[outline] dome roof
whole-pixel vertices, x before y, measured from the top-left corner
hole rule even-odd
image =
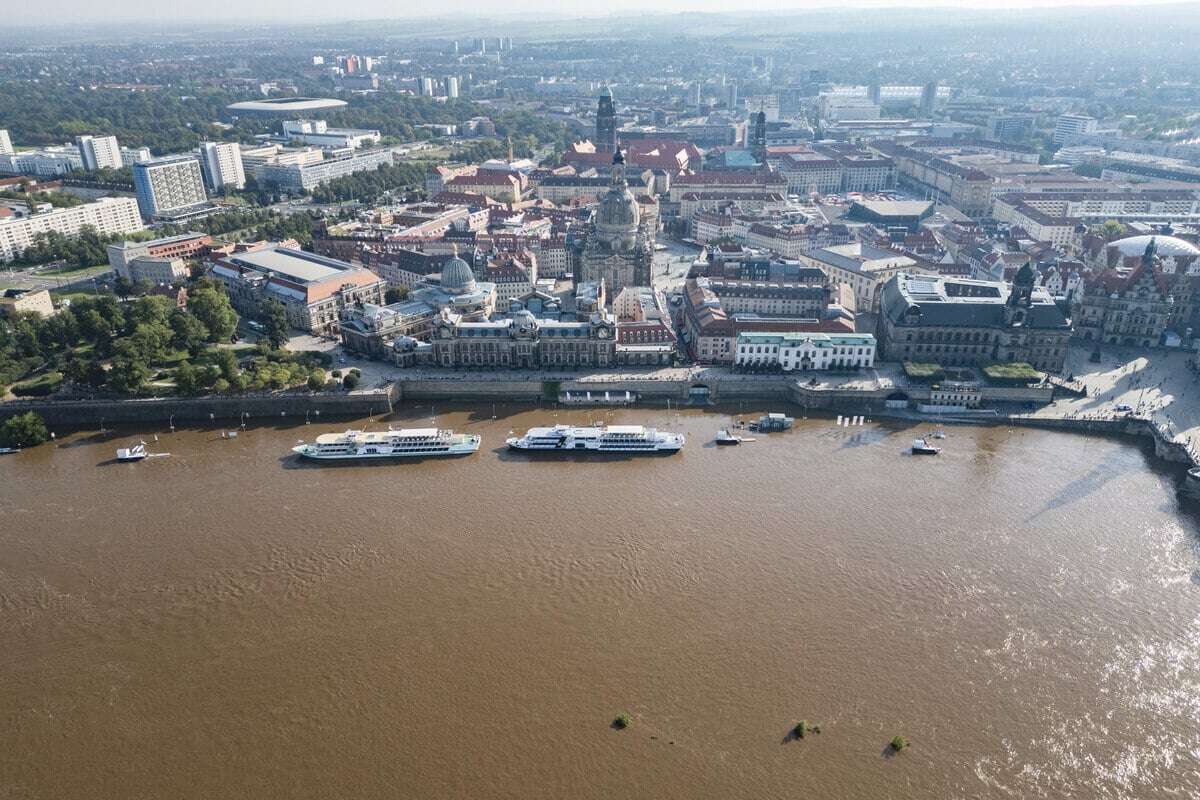
[[[636,229],[640,220],[640,211],[636,199],[624,184],[619,184],[611,187],[602,199],[596,217],[597,228],[605,232],[629,232]]]
[[[1117,240],[1107,246],[1117,248],[1123,257],[1136,256],[1142,256],[1151,240],[1154,241],[1157,253],[1160,257],[1177,256],[1200,256],[1200,248],[1184,240],[1173,236],[1155,235],[1140,235]]]
[[[441,275],[441,287],[448,292],[459,294],[475,291],[476,287],[476,281],[471,267],[461,258],[456,255],[444,263]]]

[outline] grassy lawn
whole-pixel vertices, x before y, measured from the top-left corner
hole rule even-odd
[[[943,371],[941,366],[937,363],[909,362],[905,361],[903,365],[904,372],[907,377],[914,380],[932,380],[942,375]]]
[[[97,296],[95,292],[90,290],[76,290],[67,292],[51,290],[52,299],[58,302],[65,300],[69,300],[72,302],[79,300],[89,299]]]
[[[31,397],[44,397],[58,390],[62,383],[63,377],[61,373],[56,371],[52,371],[40,375],[35,378],[19,382],[13,385],[11,389],[13,395]]]
[[[81,267],[70,265],[58,268],[43,270],[37,273],[40,277],[52,277],[71,278],[75,279],[93,276],[103,274],[112,270],[111,265],[106,264],[102,265],[87,267]]]
[[[1041,373],[1027,363],[1021,362],[1002,363],[998,362],[983,367],[982,371],[989,380],[1006,383],[1033,383],[1041,380]]]
[[[187,350],[177,350],[170,353],[164,358],[154,362],[153,366],[168,369],[174,368],[184,361],[189,359],[189,354]]]

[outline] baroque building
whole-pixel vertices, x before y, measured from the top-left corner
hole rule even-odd
[[[1129,346],[1153,347],[1160,344],[1172,318],[1174,302],[1170,276],[1163,272],[1154,237],[1150,237],[1137,267],[1132,270],[1107,269],[1086,281],[1077,302],[1074,316],[1078,335],[1086,341]]]
[[[630,190],[626,181],[624,156],[618,149],[614,154],[610,186],[590,220],[579,259],[579,281],[603,282],[613,297],[627,286],[645,286],[651,283],[654,241],[651,220],[643,220],[639,203]]]
[[[434,326],[429,364],[436,367],[471,368],[603,367],[614,364],[616,347],[615,322],[600,311],[583,322],[537,319],[531,311],[523,309],[504,319],[468,322],[447,310],[442,311]],[[403,363],[398,354],[397,363]]]

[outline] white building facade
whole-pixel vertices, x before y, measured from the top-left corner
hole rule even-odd
[[[54,231],[68,237],[76,235],[86,226],[91,226],[101,235],[130,233],[144,229],[136,200],[126,197],[106,197],[93,202],[69,208],[63,208],[15,219],[0,221],[0,261],[11,261],[33,243],[34,238],[38,233]]]
[[[208,198],[198,157],[187,155],[161,158],[137,164],[133,166],[133,179],[139,207],[144,218],[152,219],[206,203]]]
[[[116,136],[105,136],[97,137],[89,135],[83,135],[76,138],[76,142],[85,170],[94,171],[101,169],[120,169],[123,165],[121,150]]]
[[[222,193],[231,188],[238,190],[245,188],[245,174],[239,145],[235,143],[221,143],[205,142],[200,144],[198,150],[201,161],[201,169],[208,189],[215,193]]]
[[[776,333],[743,332],[738,334],[734,362],[736,366],[755,367],[776,367],[785,372],[867,368],[874,366],[876,347],[875,337],[871,334],[833,334],[798,332]]]

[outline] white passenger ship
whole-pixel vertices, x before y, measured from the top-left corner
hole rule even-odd
[[[630,453],[643,452],[676,452],[686,443],[683,435],[635,425],[582,427],[556,425],[552,427],[537,427],[529,429],[524,436],[507,438],[506,443],[512,449],[530,451],[568,452],[589,451]]]
[[[303,457],[319,460],[346,460],[384,458],[427,457],[461,455],[475,452],[480,448],[481,436],[433,428],[419,428],[369,432],[350,430],[340,434],[325,434],[318,436],[313,443],[299,443],[292,451]]]

